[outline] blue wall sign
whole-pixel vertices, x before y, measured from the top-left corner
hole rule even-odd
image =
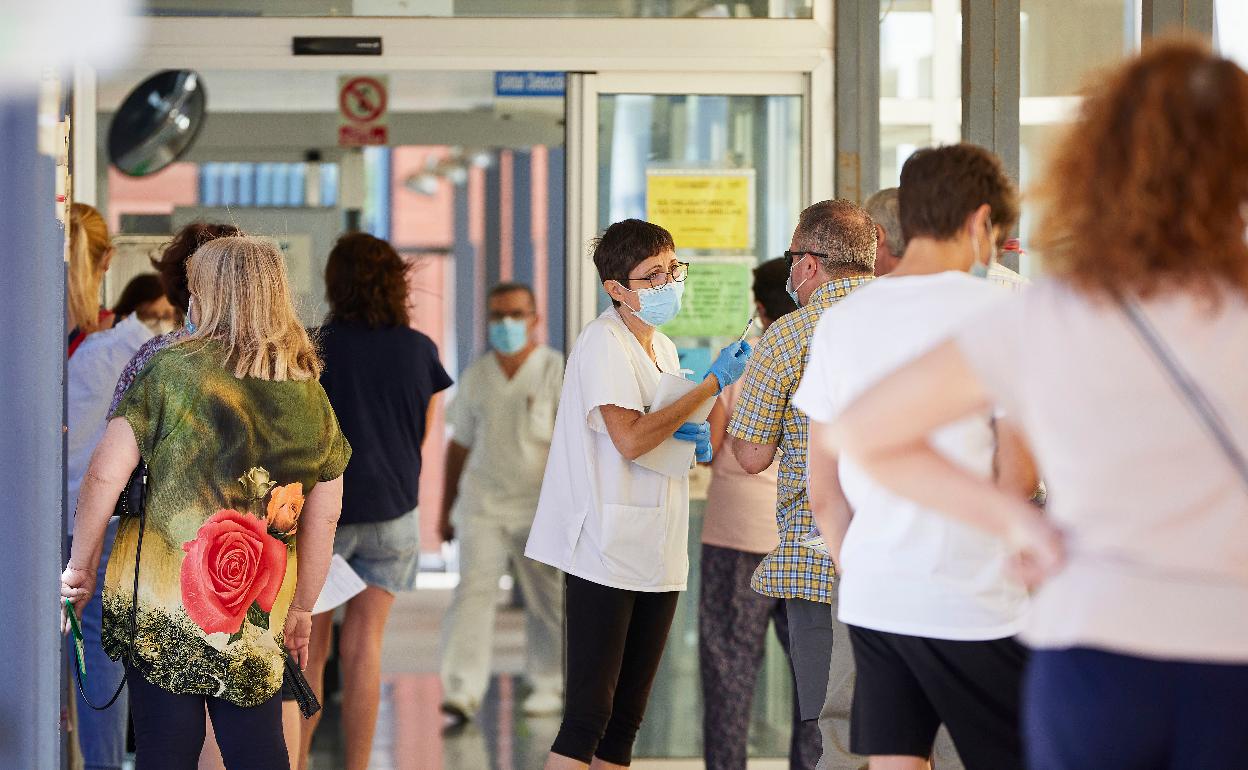
[[[495,96],[500,97],[564,97],[566,88],[565,72],[539,71],[501,71],[495,73]]]

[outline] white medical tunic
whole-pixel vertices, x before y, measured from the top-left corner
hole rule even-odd
[[[468,367],[461,376],[448,411],[448,420],[454,441],[471,450],[460,482],[455,511],[457,517],[482,516],[513,524],[527,523],[534,515],[552,437],[563,377],[564,363],[561,353],[545,346],[537,346],[509,380],[493,352],[487,353]]]
[[[571,351],[537,511],[525,555],[585,580],[620,589],[653,592],[685,590],[688,570],[688,476],[671,477],[647,469],[623,457],[612,442],[600,413],[600,406],[613,405],[643,413],[648,412],[663,372],[679,373],[677,350],[669,338],[656,331],[651,342],[658,368],[613,307],[586,326]]]

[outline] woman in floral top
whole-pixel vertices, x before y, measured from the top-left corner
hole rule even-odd
[[[307,658],[311,608],[325,580],[341,501],[341,476],[351,452],[318,380],[320,361],[293,309],[281,253],[267,241],[239,236],[214,239],[193,255],[188,272],[196,331],[156,354],[120,400],[81,486],[71,557],[62,578],[61,593],[79,609],[91,595],[104,528],[124,485],[141,457],[149,465],[148,494],[138,593],[137,631],[131,628],[132,586],[141,521],[127,516],[119,527],[103,591],[105,650],[126,664],[135,729],[138,770],[195,768],[204,737],[205,703],[228,769],[289,767],[280,724],[284,647],[301,667]]]

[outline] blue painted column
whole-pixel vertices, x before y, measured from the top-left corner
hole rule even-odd
[[[495,150],[492,154],[493,160],[485,175],[485,255],[486,273],[483,279],[486,284],[486,290],[500,282],[501,276],[501,257],[500,253],[501,235],[501,192],[500,153]]]
[[[532,152],[528,150],[514,150],[512,154],[512,231],[513,281],[532,285],[534,278],[534,246],[532,236]]]
[[[453,202],[454,230],[452,252],[455,294],[454,300],[456,354],[456,381],[475,357],[479,318],[475,306],[475,272],[476,250],[471,240],[470,223],[469,191],[466,185],[455,185]]]
[[[550,147],[548,153],[547,194],[548,198],[547,267],[547,286],[548,308],[547,313],[548,345],[566,353],[566,317],[567,299],[566,272],[567,268],[566,247],[566,195],[565,147]]]
[[[0,281],[0,421],[5,436],[0,446],[0,482],[5,506],[5,550],[0,562],[0,613],[4,626],[3,654],[0,659],[0,768],[60,768],[62,763],[61,708],[63,657],[57,590],[63,559],[64,517],[62,513],[63,488],[65,355],[65,264],[63,258],[63,234],[54,216],[55,163],[37,153],[37,105],[34,97],[17,100],[0,100],[0,135],[5,141],[0,157],[0,230],[6,238]]]

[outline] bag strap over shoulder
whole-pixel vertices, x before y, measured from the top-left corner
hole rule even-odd
[[[1138,303],[1128,298],[1118,297],[1119,305],[1141,339],[1212,437],[1222,453],[1233,467],[1248,491],[1248,460],[1233,439],[1230,431],[1221,415],[1189,373],[1182,366],[1155,328],[1147,318]]]

